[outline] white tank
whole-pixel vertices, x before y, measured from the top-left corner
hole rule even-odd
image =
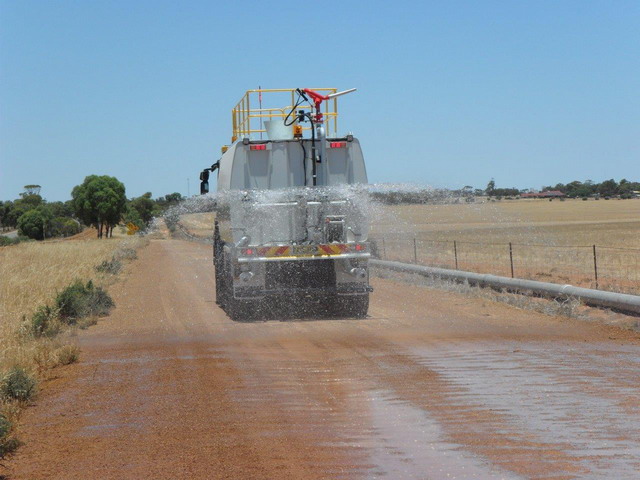
[[[336,242],[365,242],[368,235],[367,207],[368,195],[362,186],[367,184],[367,175],[359,140],[326,139],[324,159],[316,164],[316,187],[313,183],[310,139],[244,143],[240,141],[231,146],[221,157],[217,184],[218,194],[217,217],[222,241],[245,245],[279,245]],[[320,151],[319,140],[315,148]]]

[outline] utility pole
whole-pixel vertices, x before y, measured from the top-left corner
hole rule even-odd
[[[190,198],[190,180],[191,179],[187,178],[187,198]]]

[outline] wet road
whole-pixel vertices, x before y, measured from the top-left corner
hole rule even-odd
[[[26,444],[8,464],[11,478],[290,478],[545,479],[600,478],[633,479],[640,477],[640,342],[637,334],[519,310],[482,300],[376,278],[369,318],[361,320],[329,319],[293,319],[253,323],[234,323],[215,305],[210,247],[176,240],[156,240],[142,252],[124,281],[111,289],[118,307],[112,316],[79,335],[84,354],[81,363],[64,369],[46,387],[35,407],[27,410],[21,435]]]

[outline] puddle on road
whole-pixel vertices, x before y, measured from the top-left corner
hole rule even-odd
[[[636,410],[640,403],[640,385],[638,381],[637,348],[626,346],[588,347],[584,345],[567,346],[563,348],[559,345],[504,345],[481,348],[476,344],[456,351],[432,349],[412,349],[419,363],[439,373],[452,387],[451,400],[460,405],[476,404],[500,413],[512,425],[544,442],[558,445],[568,454],[578,459],[586,474],[572,474],[570,478],[601,478],[634,479],[640,478],[640,418]]]
[[[507,480],[524,478],[510,472],[506,472],[490,464],[484,459],[466,451],[461,446],[445,441],[441,426],[422,410],[411,406],[382,391],[371,391],[368,402],[373,428],[371,461],[376,465],[375,478],[406,479],[503,479]]]

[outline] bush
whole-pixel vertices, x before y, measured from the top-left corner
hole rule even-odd
[[[52,214],[46,207],[42,205],[34,209],[29,210],[20,216],[17,221],[17,226],[20,234],[35,240],[40,240],[51,236],[51,226]]]
[[[6,454],[16,449],[19,444],[17,440],[9,437],[11,432],[12,426],[11,422],[2,414],[0,414],[0,459]],[[0,476],[1,479],[5,477]]]
[[[57,295],[56,299],[56,303],[61,320],[68,324],[75,324],[78,319],[92,315],[103,316],[107,314],[114,305],[113,301],[106,291],[99,287],[95,287],[90,280],[85,286],[81,281],[77,280]]]
[[[122,247],[117,250],[114,256],[114,259],[119,260],[133,260],[137,259],[137,254],[135,249],[134,248]]]
[[[122,263],[114,257],[110,260],[105,260],[100,264],[95,267],[95,270],[99,273],[105,273],[109,274],[116,275],[120,272],[122,267]]]
[[[73,345],[66,345],[58,349],[56,353],[56,361],[57,365],[68,365],[77,362],[79,358],[80,351],[78,347]]]
[[[60,330],[60,326],[58,320],[58,312],[53,308],[47,305],[40,306],[32,316],[30,322],[27,322],[28,333],[35,337],[52,337],[58,334]]]
[[[0,383],[0,396],[6,400],[18,400],[25,401],[30,399],[36,393],[36,380],[23,369],[18,367],[14,367],[6,374]]]
[[[0,441],[5,438],[7,437],[10,432],[11,428],[11,424],[8,420],[4,415],[0,414]]]
[[[0,236],[0,247],[5,246],[13,245],[19,243],[20,240],[17,238],[13,238],[6,236]]]
[[[83,230],[80,224],[71,218],[65,217],[57,217],[53,219],[51,227],[51,232],[52,236],[59,236],[66,237],[74,235],[79,233]]]

